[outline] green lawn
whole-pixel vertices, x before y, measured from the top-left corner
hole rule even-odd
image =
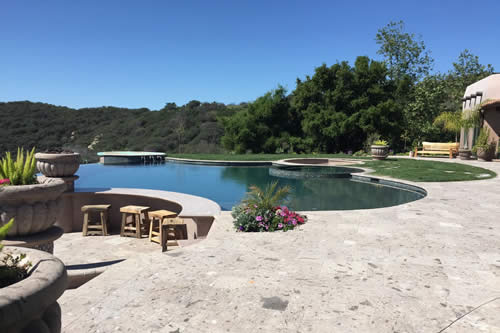
[[[374,175],[388,176],[393,178],[407,180],[417,182],[433,182],[462,181],[484,179],[492,178],[496,176],[495,172],[483,168],[456,163],[407,159],[392,158],[382,161],[377,161],[364,157],[354,157],[344,154],[242,154],[168,154],[169,157],[204,160],[245,161],[272,161],[289,158],[303,158],[307,157],[326,158],[353,158],[366,160],[363,166],[374,170]]]
[[[375,170],[374,174],[412,181],[419,182],[433,182],[460,181],[484,179],[492,178],[496,176],[495,172],[483,168],[456,163],[407,159],[390,158],[382,161],[375,161],[371,160],[364,163],[364,166]]]

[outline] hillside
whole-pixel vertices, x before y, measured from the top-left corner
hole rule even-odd
[[[110,150],[138,150],[172,152],[199,152],[210,153],[219,151],[218,144],[224,128],[217,122],[217,117],[231,115],[243,106],[227,106],[220,103],[201,103],[195,100],[179,107],[170,102],[162,110],[152,111],[146,108],[136,109],[109,107],[74,109],[66,107],[27,101],[14,102],[0,103],[0,116],[2,120],[2,131],[0,131],[0,151],[15,151],[19,147],[30,148],[35,146],[38,151],[59,148],[71,149],[81,153],[85,160],[92,161],[96,159],[96,152]]]

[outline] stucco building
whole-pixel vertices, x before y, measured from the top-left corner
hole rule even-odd
[[[474,109],[474,108],[482,103],[481,114],[481,119],[482,127],[489,128],[490,133],[489,140],[497,143],[497,148],[500,135],[500,74],[493,74],[468,86],[462,99],[463,105],[463,111]],[[479,129],[470,129],[466,132],[463,128],[461,132],[460,147],[471,149],[479,132]]]

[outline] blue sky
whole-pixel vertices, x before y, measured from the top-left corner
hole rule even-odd
[[[233,1],[125,1],[75,1],[2,1],[0,5],[0,101],[29,100],[80,108],[107,105],[159,109],[167,102],[176,102],[179,106],[193,99],[210,102],[236,103],[250,101],[281,84],[293,91],[296,78],[311,74],[316,66],[347,60],[352,63],[358,55],[379,59],[375,37],[377,30],[392,20],[405,20],[407,31],[420,34],[435,60],[435,70],[447,71],[463,49],[467,48],[480,57],[481,64],[490,63],[500,72],[500,26],[497,15],[500,11],[500,0],[486,0],[471,6],[471,2],[458,0],[420,1]]]

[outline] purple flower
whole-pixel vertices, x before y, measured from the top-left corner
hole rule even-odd
[[[243,231],[244,227],[243,229],[243,226],[240,226],[239,229],[241,231]]]
[[[267,231],[269,228],[269,226],[267,225],[265,227]]]
[[[263,220],[262,215],[261,217],[260,215],[256,217],[256,221],[262,221]]]
[[[294,226],[297,225],[297,221],[294,219],[292,219],[292,223]]]

